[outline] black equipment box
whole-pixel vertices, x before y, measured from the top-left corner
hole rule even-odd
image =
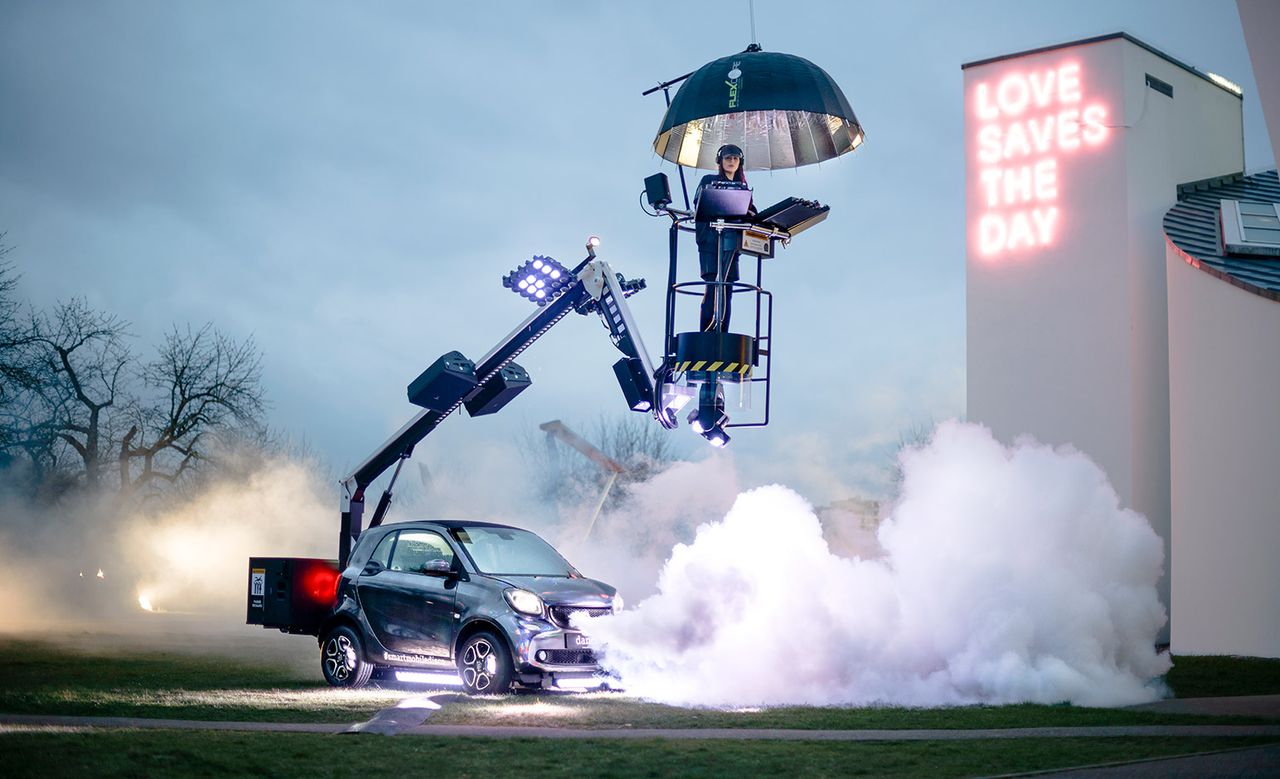
[[[317,635],[322,623],[332,612],[336,604],[339,573],[336,560],[305,558],[254,557],[249,560],[247,611],[247,624],[279,629],[285,632]]]
[[[513,362],[505,366],[494,376],[467,398],[464,405],[471,417],[496,413],[520,393],[531,385],[531,378],[521,366]]]
[[[662,208],[671,204],[672,198],[668,179],[665,173],[659,172],[644,179],[647,200],[653,208]]]
[[[777,228],[794,236],[824,220],[830,211],[830,207],[822,205],[816,201],[805,200],[793,197],[789,197],[760,212],[754,219],[756,223]]]
[[[653,406],[651,398],[647,396],[643,388],[650,382],[642,362],[639,358],[629,358],[623,357],[612,366],[630,409],[634,411],[649,411]]]
[[[407,386],[408,400],[415,405],[437,412],[445,412],[475,390],[478,382],[475,372],[475,365],[458,351],[452,351],[442,356]]]

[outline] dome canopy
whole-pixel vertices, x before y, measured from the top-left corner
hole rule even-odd
[[[842,91],[826,72],[809,61],[793,55],[762,51],[754,44],[745,51],[716,60],[698,69],[684,82],[672,100],[654,142],[655,151],[666,160],[692,168],[716,169],[715,154],[720,146],[729,142],[743,148],[746,170],[767,170],[792,168],[827,160],[853,150],[864,140],[863,130]]]

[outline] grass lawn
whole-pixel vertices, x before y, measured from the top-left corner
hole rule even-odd
[[[334,736],[319,735],[97,730],[85,733],[0,733],[0,753],[4,754],[7,777],[106,776],[357,776],[412,775],[478,776],[508,775],[594,777],[621,776],[967,776],[1038,770],[1218,750],[1272,743],[1276,739],[1033,739],[895,743],[775,742],[628,740],[451,739],[428,737]]]
[[[317,679],[319,673],[267,663],[253,663],[221,656],[112,650],[99,653],[47,643],[0,639],[0,650],[8,660],[8,675],[0,691],[0,713],[143,717],[234,721],[357,722],[417,691],[403,689],[344,691],[329,688]],[[430,719],[435,724],[538,725],[572,727],[713,727],[821,729],[986,728],[1066,726],[1245,723],[1265,720],[1044,705],[978,706],[938,709],[789,707],[731,711],[677,707],[640,701],[624,695],[595,693],[583,695],[543,694],[452,701]],[[1212,680],[1220,677],[1238,688],[1241,675],[1274,673],[1274,661],[1241,663],[1244,672],[1233,674],[1222,658],[1187,658],[1185,673],[1207,694],[1222,694]]]
[[[1178,698],[1280,694],[1280,659],[1266,658],[1220,656],[1176,656],[1173,669],[1166,675],[1166,681]]]

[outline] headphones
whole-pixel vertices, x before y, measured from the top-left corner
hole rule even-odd
[[[718,150],[716,156],[716,161],[717,165],[722,164],[723,157],[727,155],[732,156],[736,156],[743,160],[745,159],[744,154],[739,146],[732,144],[724,144]]]

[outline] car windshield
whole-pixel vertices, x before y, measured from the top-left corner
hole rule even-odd
[[[464,546],[481,572],[495,574],[571,577],[579,576],[576,570],[552,547],[536,535],[527,531],[511,528],[474,526],[457,528],[452,531],[453,536]]]

